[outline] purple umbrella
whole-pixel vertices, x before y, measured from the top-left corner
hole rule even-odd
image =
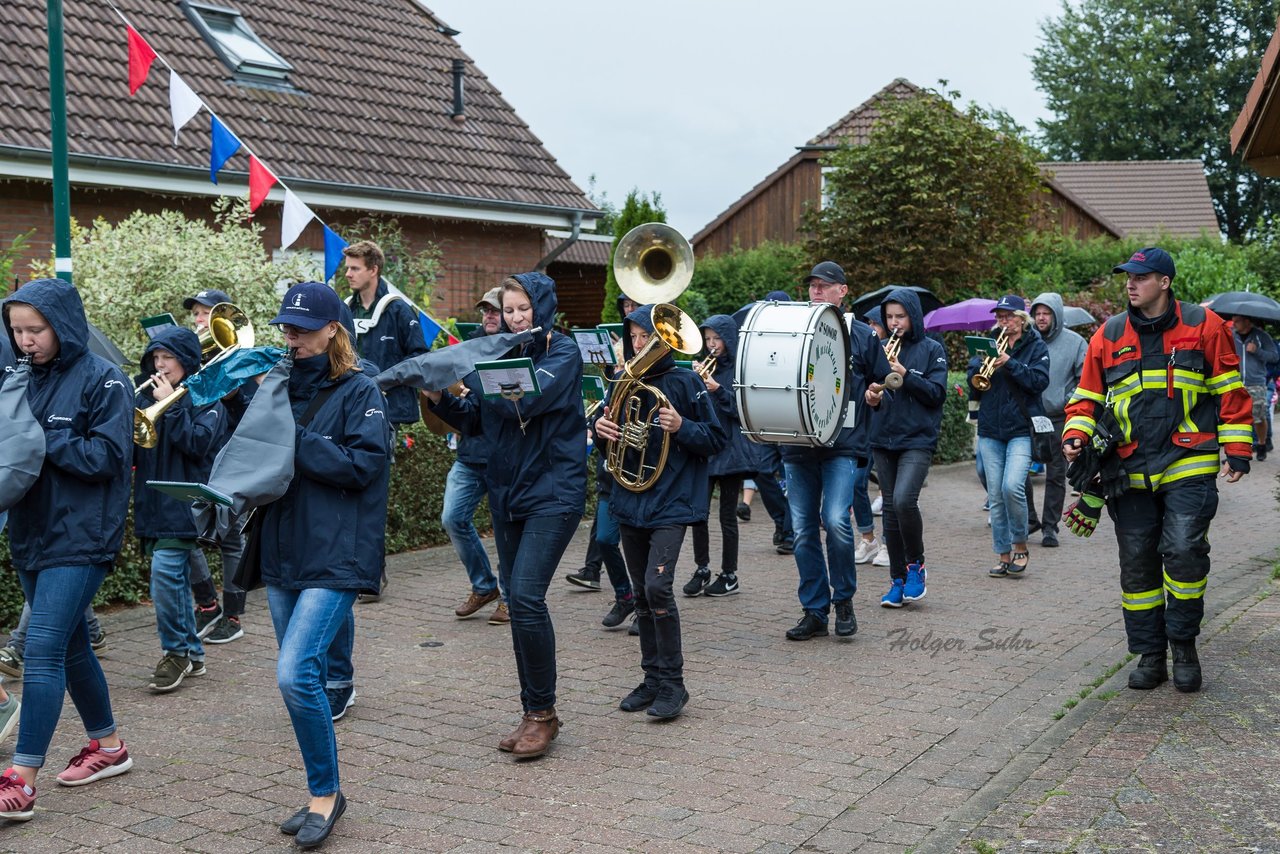
[[[925,329],[930,332],[966,330],[973,331],[990,329],[995,321],[993,311],[997,300],[978,298],[971,298],[955,304],[939,308],[926,314],[924,318]]]

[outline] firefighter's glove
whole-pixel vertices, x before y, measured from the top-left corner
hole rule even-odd
[[[1086,538],[1091,536],[1095,531],[1105,503],[1102,497],[1085,492],[1075,504],[1070,507],[1064,515],[1068,529],[1077,536]]]

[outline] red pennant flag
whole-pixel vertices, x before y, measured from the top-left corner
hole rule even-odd
[[[249,165],[250,211],[256,211],[267,197],[269,191],[273,185],[277,183],[277,179],[255,156],[251,155]]]
[[[153,61],[157,58],[157,54],[132,26],[128,26],[129,82],[131,96],[135,93],[145,81]]]

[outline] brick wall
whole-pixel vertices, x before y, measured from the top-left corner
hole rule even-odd
[[[440,317],[453,316],[472,321],[475,301],[507,275],[532,270],[542,255],[542,231],[535,227],[403,216],[398,218],[410,247],[420,247],[430,240],[442,249],[442,272],[433,298],[432,313]],[[0,181],[0,246],[7,246],[16,235],[35,229],[26,251],[15,267],[15,275],[27,277],[31,260],[51,258],[53,250],[53,217],[50,185],[40,181]],[[182,210],[188,217],[212,220],[210,197],[169,196],[126,190],[100,190],[73,188],[71,195],[72,215],[83,223],[101,217],[116,223],[138,210],[154,212],[166,209]],[[603,277],[594,296],[576,274],[575,286],[561,297],[561,309],[570,311],[575,320],[597,314],[603,291]],[[279,245],[280,205],[270,203],[259,211],[258,219],[264,225],[264,242],[268,249]],[[323,251],[322,228],[313,221],[293,248]],[[360,217],[357,211],[317,209],[316,214],[326,222],[350,222]]]

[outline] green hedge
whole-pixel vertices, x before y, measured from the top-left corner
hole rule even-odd
[[[945,403],[938,444],[932,462],[939,464],[951,463],[974,459],[973,439],[974,432],[968,421],[967,415],[968,403],[968,387],[965,372],[949,371],[948,376],[948,395]]]

